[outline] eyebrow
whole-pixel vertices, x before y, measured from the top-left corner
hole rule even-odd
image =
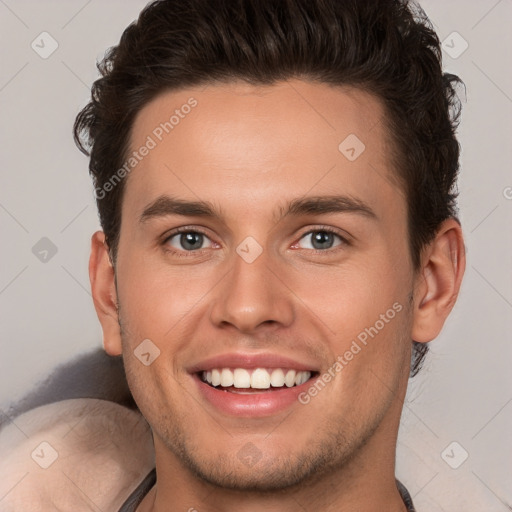
[[[279,214],[276,220],[279,221],[288,216],[311,215],[316,215],[336,213],[354,213],[372,219],[378,219],[375,213],[363,200],[348,196],[332,195],[334,196],[312,196],[294,199],[285,206],[279,208]],[[188,201],[165,195],[159,197],[144,208],[139,220],[142,224],[152,219],[172,215],[193,216],[217,219],[222,221],[222,214],[216,210],[212,203],[205,201]]]

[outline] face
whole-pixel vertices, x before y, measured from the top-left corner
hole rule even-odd
[[[292,485],[340,467],[379,437],[389,437],[397,426],[409,369],[412,315],[410,305],[414,276],[408,246],[405,198],[393,178],[382,105],[376,98],[360,90],[338,88],[296,80],[263,87],[231,83],[162,94],[141,110],[133,126],[130,151],[151,147],[128,175],[122,207],[122,218],[116,270],[121,335],[111,352],[122,352],[133,396],[153,430],[157,458],[169,460],[210,482],[229,488],[267,490]],[[174,115],[171,128],[163,124]]]

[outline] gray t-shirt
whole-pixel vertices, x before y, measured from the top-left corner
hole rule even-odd
[[[119,512],[135,512],[138,506],[156,482],[156,469],[153,469],[133,492],[128,498],[119,510]],[[415,510],[410,494],[402,483],[396,480],[398,490],[407,508],[407,512],[415,512]]]

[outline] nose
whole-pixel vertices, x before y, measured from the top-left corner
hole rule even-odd
[[[216,327],[224,328],[231,326],[244,333],[253,333],[262,329],[285,327],[290,326],[294,319],[293,294],[290,289],[285,283],[276,265],[271,265],[270,259],[264,251],[256,260],[249,263],[236,253],[233,254],[231,270],[216,288],[212,303],[210,318]]]

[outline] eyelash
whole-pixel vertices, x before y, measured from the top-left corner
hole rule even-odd
[[[203,235],[209,238],[206,232],[200,229],[196,228],[181,227],[174,230],[169,234],[165,236],[164,240],[162,241],[162,245],[165,251],[177,257],[192,257],[202,253],[205,249],[201,249],[193,251],[178,251],[169,248],[168,243],[170,239],[179,234],[184,233],[198,233]]]
[[[170,253],[178,257],[191,257],[196,256],[206,249],[201,249],[190,251],[177,251],[173,249],[169,249],[168,243],[170,239],[179,234],[184,233],[199,233],[209,238],[206,232],[200,229],[196,228],[181,227],[176,229],[166,236],[165,237],[161,244],[166,252]],[[331,253],[339,250],[340,246],[349,246],[352,244],[335,229],[325,226],[320,226],[305,232],[299,236],[297,243],[307,235],[318,232],[325,232],[330,233],[340,238],[341,244],[335,248],[323,250],[313,249],[305,249],[311,253],[324,255],[327,253]]]

